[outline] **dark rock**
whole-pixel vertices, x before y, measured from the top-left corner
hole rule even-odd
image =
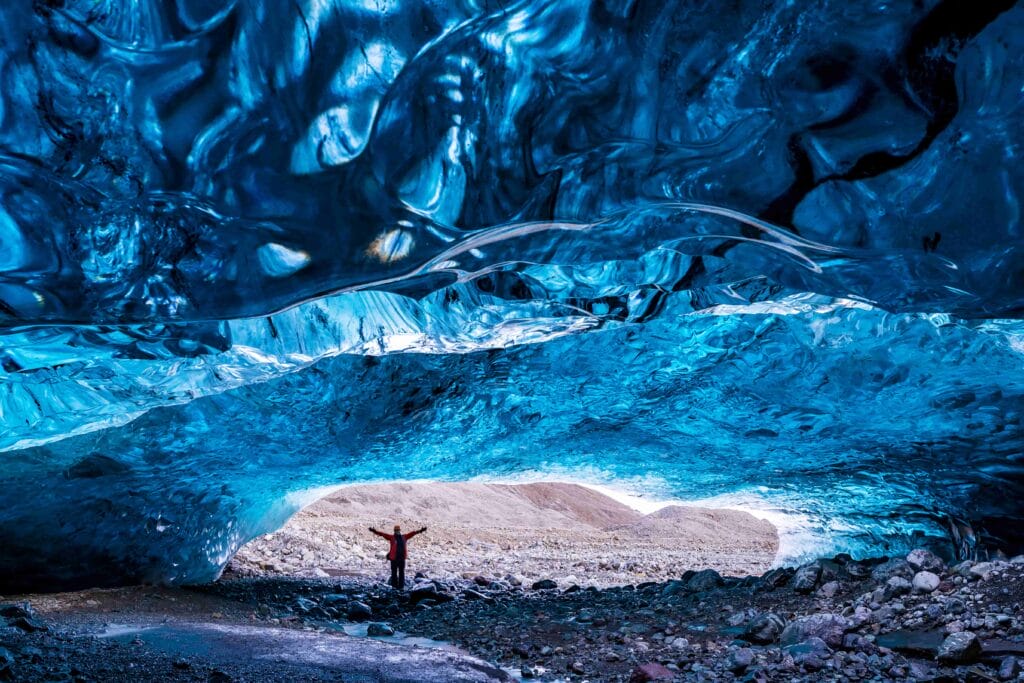
[[[490,602],[493,602],[493,598],[473,589],[467,588],[462,592],[463,597],[468,600],[478,600]]]
[[[27,632],[45,632],[49,630],[48,627],[37,620],[27,617],[20,617],[9,620],[8,624],[21,630]]]
[[[760,578],[759,582],[762,587],[767,590],[773,590],[785,586],[790,580],[794,573],[793,569],[785,568],[776,568],[766,573]]]
[[[208,683],[232,683],[234,680],[232,676],[224,671],[219,669],[214,669],[207,678]]]
[[[883,599],[888,600],[910,593],[912,589],[912,583],[902,576],[892,576],[886,582],[883,588]]]
[[[842,616],[830,613],[819,613],[798,618],[792,621],[783,631],[780,637],[780,641],[783,646],[798,644],[812,638],[819,638],[830,647],[838,647],[842,645],[844,634],[851,628],[851,624]]]
[[[473,578],[473,582],[477,585],[481,587],[487,587],[491,584],[491,580],[481,575],[478,575]]]
[[[438,604],[444,602],[448,602],[454,599],[450,594],[439,591],[435,585],[431,584],[417,585],[409,594],[409,599],[412,604],[416,604],[428,601]]]
[[[537,673],[531,666],[527,665],[522,665],[520,672],[522,679],[532,679],[537,677]]]
[[[909,581],[913,578],[914,571],[911,567],[905,560],[898,558],[892,558],[876,566],[871,573],[872,578],[880,582],[884,582],[894,576],[899,576]]]
[[[946,571],[946,566],[942,559],[927,550],[921,549],[914,549],[906,557],[907,563],[912,567],[915,572],[926,571],[936,574],[941,574]]]
[[[990,639],[982,642],[982,649],[984,657],[992,659],[1009,656],[1013,656],[1019,659],[1024,658],[1024,642],[1017,642],[1001,639]]]
[[[181,658],[175,659],[172,665],[175,669],[184,670],[191,668],[191,664],[188,660]]]
[[[726,666],[730,672],[739,674],[745,672],[753,662],[753,652],[750,648],[742,647],[731,651],[726,662]]]
[[[320,603],[325,606],[330,607],[336,607],[340,605],[343,605],[349,601],[349,596],[333,593],[335,594],[326,594],[320,598]]]
[[[833,598],[841,589],[841,584],[837,581],[833,580],[823,584],[817,591],[818,596],[826,598]]]
[[[35,613],[29,602],[23,602],[19,603],[8,603],[0,604],[0,617],[9,619],[21,617],[30,618],[34,617]]]
[[[690,577],[687,581],[687,589],[694,592],[701,592],[714,589],[722,585],[723,581],[719,573],[712,569],[706,569],[697,572]]]
[[[1015,678],[1021,673],[1021,667],[1019,661],[1016,657],[1009,656],[1004,658],[1000,663],[998,675],[1001,680],[1010,680]]]
[[[557,583],[550,579],[544,579],[535,582],[531,585],[533,590],[548,590],[557,589]]]
[[[647,683],[652,681],[667,680],[672,680],[676,674],[660,664],[654,663],[646,663],[635,668],[629,680],[630,683]]]
[[[372,618],[373,615],[373,611],[371,607],[363,602],[355,601],[350,604],[348,609],[347,616],[349,620],[356,621],[363,621]]]
[[[756,644],[766,645],[775,642],[779,637],[786,625],[785,620],[781,617],[773,613],[767,613],[758,616],[751,620],[741,635],[741,639]]]
[[[585,669],[581,662],[577,661],[574,661],[567,667],[570,672],[580,675],[582,675],[585,673]]]
[[[982,651],[981,643],[975,634],[969,631],[958,632],[948,635],[938,648],[937,657],[940,662],[952,664],[961,664],[973,662],[978,658]]]
[[[367,627],[367,635],[372,637],[393,636],[395,633],[395,629],[389,624],[381,622],[370,622]]]
[[[824,661],[831,656],[831,651],[825,641],[818,637],[811,636],[798,643],[784,647],[784,651],[793,659],[794,664],[809,670],[816,671],[824,667]]]
[[[815,563],[799,567],[790,584],[794,591],[803,594],[809,594],[817,587],[819,579],[821,575],[821,566]]]
[[[307,598],[299,597],[296,601],[296,611],[302,613],[309,612],[319,607],[315,602]]]
[[[684,591],[686,587],[686,582],[681,580],[669,580],[664,586],[661,591],[661,597],[671,597]]]

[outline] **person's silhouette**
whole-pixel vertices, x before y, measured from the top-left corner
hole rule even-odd
[[[370,527],[371,532],[389,541],[390,545],[387,558],[390,562],[391,570],[391,577],[388,583],[397,590],[404,590],[405,580],[405,564],[407,557],[407,541],[414,536],[427,530],[425,527],[407,534],[402,534],[400,525],[394,525],[394,534],[387,534]]]

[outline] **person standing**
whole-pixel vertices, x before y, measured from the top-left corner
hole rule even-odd
[[[405,582],[405,565],[407,557],[407,541],[416,535],[424,532],[428,529],[425,527],[407,534],[402,534],[400,525],[394,525],[394,534],[387,534],[369,526],[370,532],[388,540],[390,545],[387,557],[391,567],[391,577],[388,584],[397,590],[404,590]]]

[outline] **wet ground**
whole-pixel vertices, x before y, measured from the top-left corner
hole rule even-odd
[[[799,568],[774,570],[759,577],[727,578],[710,571],[690,572],[672,581],[606,589],[558,588],[546,582],[523,587],[483,575],[470,580],[433,580],[422,577],[404,593],[360,579],[228,578],[208,586],[185,589],[139,588],[29,596],[30,608],[16,602],[0,609],[7,626],[1,628],[0,677],[15,680],[141,681],[492,681],[518,679],[581,681],[707,680],[782,681],[959,681],[1024,680],[1020,666],[1024,652],[1024,562],[964,563],[948,569],[933,555],[912,564],[903,559],[855,561],[841,555]]]

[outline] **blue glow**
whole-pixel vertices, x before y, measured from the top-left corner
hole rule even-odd
[[[1010,2],[834,3],[638,3],[627,0],[430,0],[66,1],[6,4],[0,11],[0,528],[0,586],[48,580],[50,585],[211,579],[240,544],[283,523],[307,488],[387,478],[510,476],[526,470],[597,471],[609,480],[655,476],[675,498],[756,496],[813,521],[836,549],[875,553],[939,534],[946,513],[987,521],[996,537],[1023,517],[1024,261],[1020,211],[1024,130],[1024,10]]]

